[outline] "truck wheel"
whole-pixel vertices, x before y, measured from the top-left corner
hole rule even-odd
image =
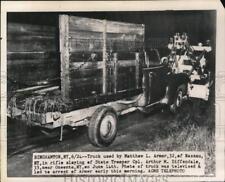
[[[181,106],[182,105],[183,97],[183,93],[182,89],[178,89],[175,96],[173,103],[173,104],[170,105],[170,111],[173,113],[177,113],[177,112]]]
[[[88,130],[88,137],[90,141],[94,146],[101,147],[105,147],[110,145],[114,140],[116,136],[117,132],[117,120],[118,120],[116,112],[110,107],[104,106],[97,109],[92,116],[89,123]]]

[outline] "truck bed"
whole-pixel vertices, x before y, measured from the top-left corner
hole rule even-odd
[[[105,103],[132,97],[142,93],[141,83],[143,78],[141,74],[143,59],[144,35],[144,26],[140,24],[135,24],[102,20],[72,16],[63,14],[59,15],[58,24],[54,25],[46,25],[46,22],[42,24],[38,23],[27,24],[23,22],[8,22],[7,31],[7,50],[8,92],[8,108],[11,116],[19,114],[15,110],[24,113],[28,116],[27,120],[37,119],[41,119],[42,115],[49,112],[57,112],[64,113]]]

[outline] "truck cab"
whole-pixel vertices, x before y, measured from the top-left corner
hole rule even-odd
[[[152,106],[160,104],[165,105],[169,105],[173,109],[170,110],[175,113],[181,105],[182,100],[186,97],[187,91],[187,84],[189,79],[185,74],[181,73],[177,74],[172,72],[172,70],[168,62],[161,61],[159,53],[157,49],[152,49],[145,52],[145,59],[146,67],[143,68],[143,85],[142,83],[143,91],[143,96],[139,103],[139,105],[143,107],[143,111],[145,111]],[[179,89],[180,95],[177,94]]]

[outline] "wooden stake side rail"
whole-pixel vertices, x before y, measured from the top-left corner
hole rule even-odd
[[[104,20],[103,23],[103,45],[102,52],[103,56],[101,57],[103,57],[102,66],[103,73],[102,78],[102,85],[103,83],[102,89],[102,93],[105,94],[107,93],[108,80],[107,79],[107,63],[108,59],[107,61],[106,48],[106,34],[107,28],[106,30],[107,26],[106,28],[107,24],[106,26],[106,20]]]
[[[32,24],[28,24],[23,22],[19,23],[12,22],[8,22],[7,25],[7,80],[8,78],[7,86],[9,92],[13,92],[16,90],[39,85],[40,82],[47,81],[55,79],[60,78],[60,64],[58,46],[57,31],[58,27],[48,25]],[[59,82],[55,84],[61,84]]]
[[[59,29],[60,35],[59,33],[60,47],[60,51],[61,69],[61,92],[62,96],[64,99],[68,99],[70,97],[69,94],[70,86],[69,67],[70,62],[69,59],[69,20],[69,16],[65,15],[60,15],[59,18]]]
[[[119,98],[120,92],[123,92],[122,96],[126,98],[133,95],[133,93],[139,93],[132,91],[140,88],[137,83],[140,82],[140,65],[141,61],[137,51],[140,51],[144,43],[144,27],[140,25],[102,20],[97,20],[88,18],[74,17],[66,15],[59,15],[59,27],[43,25],[35,25],[10,22],[7,27],[7,63],[8,91],[12,87],[13,91],[20,89],[21,96],[24,92],[23,98],[31,96],[40,91],[34,86],[44,86],[43,92],[57,88],[59,93],[66,99],[72,100],[80,100],[87,105],[107,101],[111,99]],[[93,98],[89,103],[87,98]],[[110,99],[106,99],[108,94]]]
[[[59,15],[60,46],[61,70],[61,86],[62,96],[66,99],[77,99],[85,97],[98,97],[102,95],[106,96],[113,93],[117,99],[116,93],[123,90],[123,93],[129,97],[130,90],[140,89],[140,56],[138,52],[143,50],[144,44],[144,26],[140,25],[127,23],[93,19],[64,15]]]

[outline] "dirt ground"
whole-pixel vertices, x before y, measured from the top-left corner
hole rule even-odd
[[[193,103],[186,103],[178,114],[175,115],[170,113],[167,109],[157,109],[148,115],[144,115],[138,111],[119,118],[118,134],[113,144],[106,148],[98,148],[91,145],[88,140],[87,133],[87,128],[83,127],[75,131],[68,131],[65,133],[63,141],[60,142],[58,137],[54,136],[47,136],[37,132],[34,136],[28,137],[25,131],[26,127],[22,126],[19,121],[9,120],[8,125],[8,177],[24,177],[31,176],[32,162],[32,154],[35,152],[68,152],[91,151],[142,151],[169,150],[177,150],[172,144],[176,139],[170,139],[170,132],[181,130],[190,124],[193,119],[191,113],[193,113]],[[157,147],[159,146],[156,146],[166,140],[167,144],[170,148]],[[198,121],[204,122],[208,116],[204,114],[199,116],[202,119]],[[201,127],[202,125],[197,124]]]

